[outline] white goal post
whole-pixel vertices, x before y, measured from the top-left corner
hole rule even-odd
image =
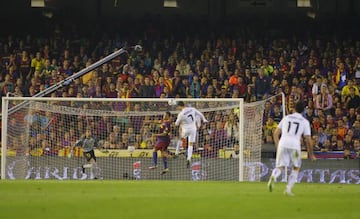
[[[158,132],[159,126],[155,125],[165,112],[170,111],[174,122],[178,112],[175,106],[169,104],[169,99],[130,98],[128,99],[110,98],[60,98],[36,97],[2,97],[1,179],[94,179],[94,171],[81,172],[81,167],[86,161],[80,147],[74,147],[75,142],[83,135],[86,128],[93,130],[93,135],[99,139],[99,146],[95,151],[99,170],[103,179],[212,180],[260,181],[263,116],[266,100],[252,103],[244,103],[243,99],[178,99],[174,101],[184,101],[186,105],[192,106],[203,112],[209,123],[200,126],[190,169],[185,168],[185,156],[181,156],[175,159],[174,155],[175,145],[179,137],[178,127],[171,125],[171,142],[169,146],[169,156],[167,160],[170,172],[164,175],[158,174],[162,167],[162,157],[158,151],[158,170],[152,171],[147,168],[153,164],[152,151],[154,140],[150,135]],[[9,111],[13,106],[21,104],[15,111]],[[186,140],[182,146],[182,152],[186,152]],[[283,104],[282,97],[280,95],[271,98],[280,98]]]

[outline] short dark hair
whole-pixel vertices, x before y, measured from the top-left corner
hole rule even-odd
[[[177,104],[179,106],[183,106],[181,107],[185,106],[185,105],[183,101],[179,101]]]
[[[296,112],[301,113],[304,111],[304,104],[300,101],[295,104],[295,108]]]

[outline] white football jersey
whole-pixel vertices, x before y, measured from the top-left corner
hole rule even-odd
[[[202,113],[200,112],[196,109],[192,107],[184,107],[181,112],[178,114],[177,119],[175,123],[176,126],[182,125],[182,128],[196,128],[197,118],[197,117],[201,118],[202,121],[205,122],[207,121]]]
[[[298,113],[294,113],[284,117],[280,122],[278,126],[281,130],[281,136],[278,147],[290,148],[294,149],[301,150],[300,140],[303,135],[306,136],[311,136],[311,132],[310,125],[309,121],[300,114]]]

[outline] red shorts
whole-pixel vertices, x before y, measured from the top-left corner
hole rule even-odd
[[[170,143],[170,142],[159,141],[157,142],[156,143],[154,147],[155,151],[159,151],[158,150],[162,151],[166,151]]]

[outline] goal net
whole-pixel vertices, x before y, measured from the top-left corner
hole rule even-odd
[[[245,105],[242,99],[181,99],[188,106],[194,107],[203,113],[209,122],[201,125],[198,129],[190,167],[186,166],[187,139],[181,140],[180,155],[175,157],[175,150],[179,137],[179,127],[175,126],[178,108],[166,99],[130,99],[46,98],[4,97],[2,108],[2,134],[1,179],[94,179],[95,177],[105,179],[143,180],[208,180],[259,181],[261,173],[261,155],[263,116],[266,100]],[[159,122],[167,110],[171,113],[170,140],[166,161],[169,171],[165,174],[161,174],[164,167],[163,158],[161,152],[157,152],[157,168],[153,169],[148,168],[154,165],[153,148],[156,140],[152,135],[160,132],[161,126]],[[83,170],[82,166],[88,163],[81,145],[76,144],[85,134],[86,130],[90,130],[97,143],[97,147],[94,151],[96,158],[96,166]],[[14,111],[8,110],[16,105],[20,106]]]

